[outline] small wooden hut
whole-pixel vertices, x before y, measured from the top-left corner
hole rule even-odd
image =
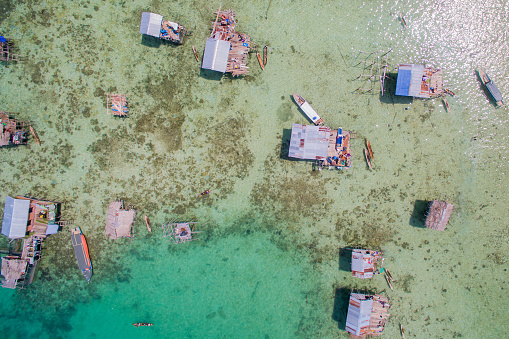
[[[250,36],[235,31],[236,23],[233,10],[218,10],[216,13],[216,18],[212,25],[212,30],[211,37],[207,38],[202,64],[202,68],[216,71],[224,73],[230,73],[234,76],[244,75],[248,73],[247,60],[249,51],[251,47]]]
[[[334,130],[329,127],[323,126],[313,126],[309,125],[293,124],[292,129],[288,156],[294,158],[312,160],[316,160],[320,169],[324,166],[328,166],[331,169],[351,168],[350,140],[352,136],[352,132],[344,130],[341,128]]]
[[[426,67],[421,65],[409,64],[400,64],[398,71],[396,89],[395,95],[415,97],[427,99],[440,96],[445,94],[445,91],[443,87],[443,74],[442,70],[431,67]]]
[[[351,334],[351,338],[364,338],[369,335],[374,336],[381,335],[387,320],[390,315],[388,312],[390,305],[387,298],[378,294],[372,295],[368,295],[352,292],[350,296],[348,311],[345,329]]]
[[[170,222],[162,225],[163,233],[163,237],[170,237],[170,240],[177,244],[178,244],[195,240],[199,239],[193,238],[193,234],[200,233],[194,230],[194,225],[198,222]]]
[[[166,20],[164,20],[162,15],[157,14],[148,12],[143,12],[142,15],[140,27],[140,34],[144,34],[179,44],[183,44],[185,35],[187,34],[187,29],[183,26],[177,23]]]
[[[364,279],[368,278],[372,278],[379,266],[383,265],[383,259],[382,252],[369,250],[359,249],[354,249],[352,252],[352,260],[351,264],[352,276]]]
[[[444,231],[446,227],[453,210],[454,205],[443,201],[433,200],[429,207],[425,222],[425,227],[441,231]]]
[[[110,114],[121,117],[127,117],[129,111],[128,106],[127,100],[125,95],[117,94],[106,94],[107,100],[106,107],[107,105],[107,113]]]
[[[120,237],[131,237],[131,232],[135,217],[136,211],[132,209],[125,209],[123,201],[114,201],[110,203],[107,218],[105,229],[107,235],[112,239],[116,239]]]
[[[6,112],[0,112],[0,120],[1,124],[0,131],[0,147],[12,146],[16,146],[22,144],[26,144],[28,139],[28,131],[31,125],[26,121],[21,121],[14,119],[10,118],[10,113]]]
[[[11,40],[2,36],[0,36],[0,50],[1,52],[0,57],[0,61],[8,62],[11,61],[19,61],[19,55],[15,53],[14,54],[15,47],[14,42]]]

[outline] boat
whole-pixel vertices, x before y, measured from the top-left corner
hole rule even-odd
[[[30,125],[30,127],[29,125],[30,131],[35,140],[38,145],[40,145],[40,139],[37,133],[34,128]]]
[[[372,149],[369,141],[367,139],[366,142],[366,146],[369,153],[370,159],[374,159],[374,157]]]
[[[132,325],[136,327],[149,327],[154,325],[151,323],[133,323]]]
[[[72,229],[72,234],[71,238],[73,246],[77,260],[79,268],[83,274],[88,283],[90,281],[92,274],[92,267],[89,255],[88,248],[86,240],[79,227]]]
[[[308,102],[299,95],[295,93],[293,93],[293,97],[296,103],[307,116],[315,125],[320,126],[324,125],[324,121],[322,119],[316,112],[309,104]]]
[[[364,149],[364,153],[366,161],[370,170],[372,170],[372,166],[371,161],[369,155],[369,151],[366,149]]]
[[[448,94],[452,96],[455,96],[455,93],[452,91],[446,88],[444,88],[444,91]]]
[[[200,61],[199,58],[197,51],[195,47],[196,46],[192,46],[192,49],[195,57],[198,62]]]
[[[481,79],[483,83],[486,87],[490,93],[492,97],[496,103],[497,107],[504,105],[502,96],[496,85],[494,83],[483,70],[479,69],[478,72]]]
[[[391,289],[392,290],[393,290],[393,286],[387,275],[385,275],[385,278],[388,284]]]
[[[263,53],[263,65],[265,66],[267,63],[268,51],[268,47],[266,46],[264,46]]]
[[[148,231],[151,232],[151,228],[150,221],[147,215],[145,215],[144,218]]]
[[[405,29],[406,27],[407,29],[407,24],[405,19],[403,15],[400,13],[400,15],[401,21]]]
[[[404,325],[400,324],[400,328],[401,334],[403,338],[404,339],[405,339],[405,335],[403,326]]]
[[[385,272],[390,280],[393,281],[394,281],[394,280],[390,272],[386,269],[385,268]]]
[[[444,107],[446,108],[447,112],[450,112],[450,110],[448,102],[446,98],[443,98]]]
[[[264,69],[264,65],[261,57],[258,51],[256,52],[257,56],[260,66],[262,69],[263,71]]]

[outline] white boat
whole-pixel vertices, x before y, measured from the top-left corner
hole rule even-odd
[[[301,109],[307,116],[315,125],[320,126],[324,125],[324,121],[322,119],[316,112],[309,104],[308,102],[299,95],[295,93],[293,93],[293,97],[295,101]]]

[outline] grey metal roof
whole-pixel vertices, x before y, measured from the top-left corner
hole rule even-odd
[[[163,16],[158,14],[147,12],[143,12],[142,15],[140,27],[140,33],[152,36],[158,38],[160,37],[160,33]]]
[[[29,213],[30,201],[25,199],[15,199],[11,197],[7,196],[6,201],[4,208],[4,213],[1,233],[11,239],[16,238],[23,238],[26,233],[28,218]]]
[[[346,330],[351,333],[355,334],[357,336],[361,334],[361,329],[369,327],[369,323],[371,316],[372,303],[373,303],[372,299],[366,299],[364,295],[360,294],[352,293],[350,297],[350,301],[348,309],[346,324]]]
[[[290,142],[289,153],[289,157],[292,157],[302,159],[309,159],[313,160],[326,158],[328,153],[328,142],[330,134],[330,128],[321,126],[313,126],[309,125],[293,124]]]
[[[227,41],[216,39],[209,37],[207,39],[204,53],[203,57],[202,68],[217,71],[224,73],[226,72],[227,65],[228,59],[231,43]]]

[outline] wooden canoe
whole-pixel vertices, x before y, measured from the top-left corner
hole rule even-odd
[[[263,53],[263,65],[265,66],[267,63],[268,51],[268,47],[266,46],[264,46]]]
[[[149,218],[146,214],[144,217],[144,218],[148,231],[151,232],[151,227]]]
[[[390,272],[386,269],[384,269],[387,275],[391,281],[395,281],[394,280]]]
[[[367,164],[370,170],[372,170],[372,165],[369,157],[369,153],[367,152],[370,152],[366,149],[364,149],[364,153]]]
[[[40,145],[40,139],[37,133],[33,127],[31,125],[30,128],[29,126],[30,130],[30,131],[35,140],[38,145]]]
[[[404,339],[405,339],[405,335],[403,326],[404,325],[400,324],[400,328],[401,334],[403,338]]]
[[[198,62],[200,61],[199,58],[197,51],[195,47],[196,46],[192,46],[192,49],[195,57]]]
[[[448,102],[446,98],[443,98],[444,107],[445,107],[447,112],[450,112],[450,110]]]
[[[261,57],[258,51],[256,52],[257,56],[260,66],[262,69],[263,71],[264,69],[264,65]]]
[[[374,157],[372,149],[369,141],[367,139],[366,142],[366,146],[369,153],[370,159],[374,159]]]
[[[389,279],[387,275],[385,275],[386,280],[388,284],[391,289],[392,291],[393,289],[393,288],[392,284]]]

